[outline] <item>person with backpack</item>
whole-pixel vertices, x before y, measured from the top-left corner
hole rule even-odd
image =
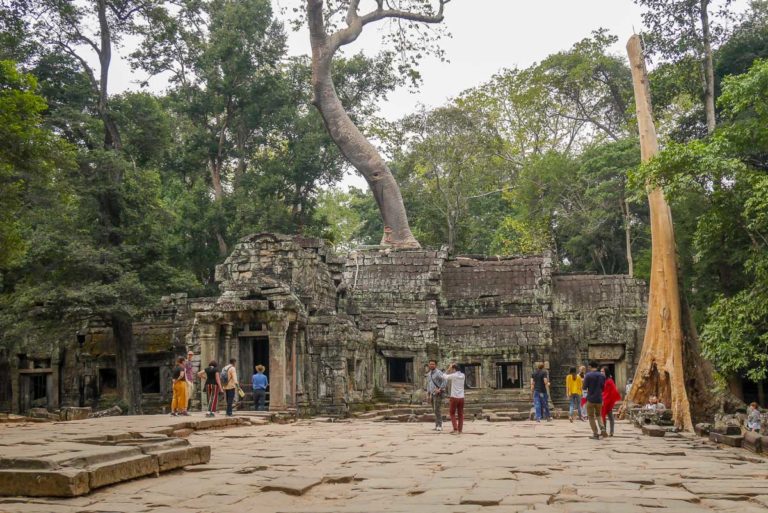
[[[237,360],[233,358],[229,360],[229,364],[222,369],[220,376],[220,381],[225,393],[227,406],[226,409],[226,416],[231,417],[233,416],[233,408],[235,395],[237,390],[238,382],[237,372],[235,366]]]
[[[172,395],[171,416],[188,416],[187,407],[187,390],[185,364],[184,366],[185,358],[180,356],[177,360],[177,364],[172,373]]]

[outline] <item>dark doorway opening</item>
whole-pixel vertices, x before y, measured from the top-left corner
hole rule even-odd
[[[99,389],[101,395],[110,394],[117,394],[117,376],[116,369],[112,368],[103,368],[99,370]]]
[[[496,388],[501,389],[517,389],[522,388],[522,362],[503,362],[496,364]]]
[[[140,367],[140,376],[142,391],[142,393],[160,393],[160,371],[159,367]]]
[[[413,358],[396,358],[392,357],[387,359],[388,382],[393,383],[413,383]]]
[[[605,366],[606,370],[606,378],[610,377],[614,379],[614,381],[616,380],[616,376],[615,363],[600,363],[598,370],[602,370]]]
[[[270,365],[269,338],[265,336],[260,336],[256,337],[240,337],[240,362],[238,362],[243,376],[241,382],[246,393],[245,401],[251,403],[245,405],[245,408],[254,409],[256,408],[252,385],[252,377],[256,372],[255,367],[260,364],[265,368],[264,372],[269,382],[270,378]],[[267,388],[265,403],[265,408],[269,410],[270,388]]]

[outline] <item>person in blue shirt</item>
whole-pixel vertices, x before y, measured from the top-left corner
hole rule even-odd
[[[258,411],[265,411],[266,390],[269,385],[267,376],[264,374],[265,368],[263,365],[256,365],[255,368],[256,372],[252,377],[252,383],[255,409]]]

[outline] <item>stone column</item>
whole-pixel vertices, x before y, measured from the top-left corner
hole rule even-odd
[[[197,342],[199,343],[200,369],[204,369],[211,360],[217,360],[217,351],[219,326],[214,322],[206,322],[199,318],[199,323],[196,327],[197,333]],[[201,380],[201,385],[199,388],[201,410],[205,409],[207,404],[204,387]],[[223,366],[221,362],[218,363]]]
[[[60,370],[59,352],[55,351],[52,355],[51,360],[51,384],[48,403],[51,408],[58,408],[61,406],[59,392]]]
[[[287,332],[289,325],[288,321],[285,317],[281,316],[268,321],[269,338],[270,392],[270,411],[285,409],[288,403],[286,396],[290,390],[286,387],[287,383],[287,371],[286,350]]]
[[[20,381],[18,365],[18,357],[14,356],[10,356],[10,368],[11,390],[11,411],[15,413],[21,413],[20,408],[21,401],[20,394]]]

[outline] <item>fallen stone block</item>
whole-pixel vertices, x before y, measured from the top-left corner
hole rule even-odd
[[[123,414],[123,413],[120,407],[115,405],[107,409],[94,412],[88,418],[99,418],[109,416],[119,416]]]
[[[205,464],[209,462],[211,451],[210,446],[189,446],[149,452],[157,457],[158,468],[159,472],[164,472],[189,465]]]
[[[159,472],[158,461],[156,457],[152,455],[140,455],[96,465],[88,467],[89,484],[91,489],[97,488],[124,481],[150,475],[157,475]]]
[[[711,432],[709,436],[710,440],[714,442],[719,443],[733,447],[741,447],[742,441],[744,437],[740,435],[729,435],[715,432]]]
[[[0,496],[58,497],[73,497],[87,494],[90,490],[88,472],[78,469],[37,470],[0,469]]]
[[[762,453],[764,448],[763,443],[763,438],[766,438],[755,432],[746,432],[743,437],[742,446],[752,452],[757,453]]]
[[[699,423],[694,426],[695,433],[702,437],[708,437],[711,430],[713,426],[709,423]]]
[[[643,424],[642,427],[642,432],[646,435],[652,437],[664,437],[666,433],[666,428],[659,426],[651,424]]]

